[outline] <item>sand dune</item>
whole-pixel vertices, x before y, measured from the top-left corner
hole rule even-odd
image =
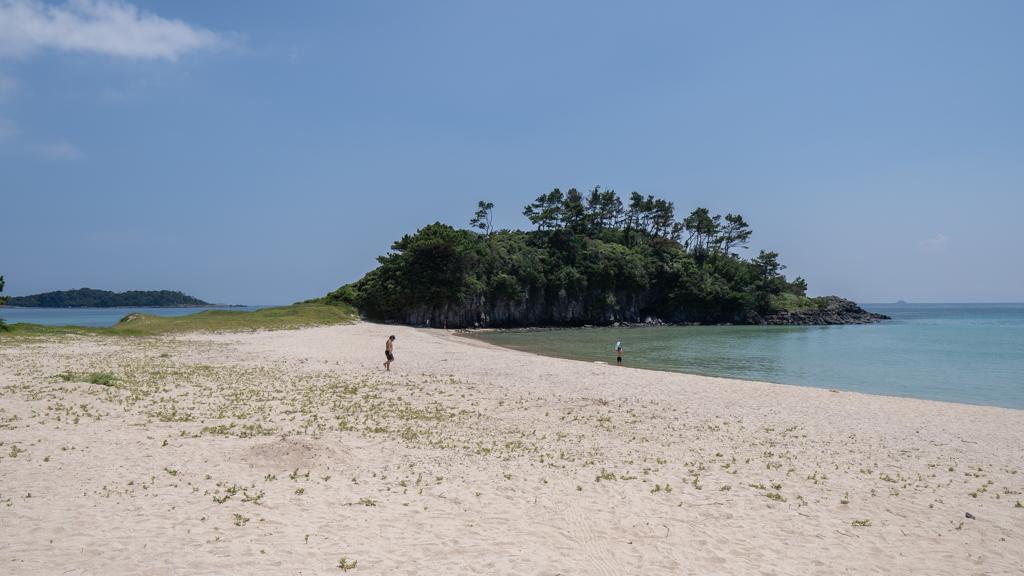
[[[70,337],[0,343],[0,573],[8,574],[794,574],[1024,574],[1024,412],[657,372],[542,357],[506,350],[443,332],[366,324],[250,334],[198,334],[161,338]],[[394,370],[382,372],[384,337],[398,335]]]

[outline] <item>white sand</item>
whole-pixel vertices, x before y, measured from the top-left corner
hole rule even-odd
[[[541,357],[493,347],[444,332],[367,324],[252,334],[194,335],[155,339],[76,337],[0,345],[0,574],[338,574],[341,556],[357,563],[351,574],[1024,574],[1024,463],[1024,411],[882,397],[650,371]],[[112,372],[117,387],[60,380],[57,373]],[[398,334],[394,372],[382,373],[384,337]]]

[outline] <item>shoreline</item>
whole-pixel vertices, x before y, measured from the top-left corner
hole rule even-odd
[[[1024,419],[1017,410],[694,375],[549,357],[503,347],[450,332],[359,322],[347,325],[255,332],[184,333],[144,338],[45,337],[0,348],[0,540],[0,564],[19,574],[49,574],[73,568],[92,573],[337,573],[340,556],[358,562],[357,574],[761,574],[767,568],[783,574],[895,573],[908,574],[1017,573],[1024,558]],[[397,334],[393,371],[383,372],[383,343],[389,334]]]
[[[833,389],[846,394],[860,394],[888,398],[907,399],[967,406],[978,406],[1004,409],[1024,412],[1024,407],[1011,399],[1000,404],[998,399],[984,400],[992,397],[982,395],[983,401],[958,397],[967,395],[944,395],[951,398],[943,398],[927,387],[901,394],[890,389],[864,389],[851,384],[847,381],[829,381],[819,384],[820,379],[806,378],[811,381],[787,381],[782,379],[780,374],[778,379],[723,373],[704,372],[662,364],[658,365],[656,361],[653,365],[645,365],[627,362],[623,366],[637,369],[714,378],[722,378],[819,389]],[[494,341],[487,336],[495,334],[526,334],[546,331],[550,330],[524,330],[479,329],[452,331],[461,337],[479,341],[513,351],[545,357],[589,363],[600,363],[615,367],[614,358],[610,352],[605,360],[598,359],[586,352],[579,352],[573,357],[572,352],[558,347],[557,342],[552,342],[552,346],[544,347],[536,341],[526,344],[517,345],[506,341]],[[649,329],[664,328],[674,328],[669,326],[650,326]],[[605,330],[609,327],[591,327]],[[581,349],[587,348],[585,343]],[[829,328],[824,326],[817,328]]]
[[[628,368],[667,374],[679,374],[717,380],[725,380],[756,384],[762,384],[791,387],[801,389],[823,390],[832,393],[861,395],[880,398],[947,404],[955,406],[990,408],[1010,411],[1024,414],[1024,408],[1018,408],[988,404],[966,402],[876,393],[844,389],[836,389],[817,386],[719,375],[697,372],[682,371],[635,365],[626,365],[618,366],[611,362],[597,361],[519,349],[489,342],[473,335],[464,330],[449,330],[453,336],[481,343],[500,350],[511,351],[542,357],[581,363],[607,366],[617,368]]]

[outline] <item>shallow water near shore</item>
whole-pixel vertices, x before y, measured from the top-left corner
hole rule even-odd
[[[546,355],[593,361],[615,362],[614,342],[622,341],[624,364],[628,366],[916,398],[1024,409],[1024,304],[863,304],[864,309],[892,316],[892,320],[870,325],[830,326],[707,326],[582,329],[479,334],[475,337],[497,345]]]

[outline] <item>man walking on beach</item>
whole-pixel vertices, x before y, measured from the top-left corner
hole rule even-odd
[[[622,348],[621,341],[617,341],[615,346],[617,365],[622,365]]]
[[[390,364],[394,361],[393,348],[393,343],[396,338],[394,335],[391,335],[386,342],[385,350],[386,360],[384,364],[385,369],[390,372]]]

